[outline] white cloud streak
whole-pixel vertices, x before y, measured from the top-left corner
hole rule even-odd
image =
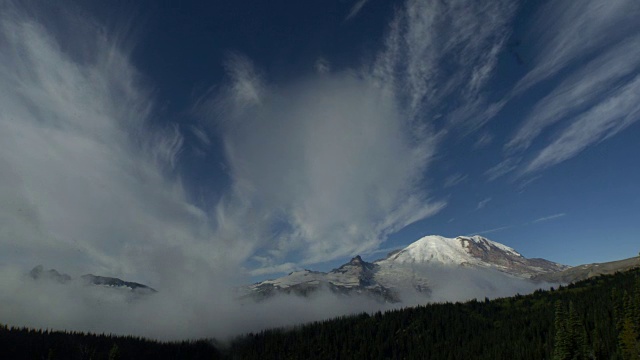
[[[596,52],[625,37],[638,31],[637,19],[640,14],[640,4],[634,0],[607,1],[595,0],[585,1],[564,1],[550,2],[541,7],[536,15],[537,19],[530,34],[532,38],[538,39],[535,44],[536,56],[534,60],[534,67],[518,84],[515,89],[515,93],[520,93],[534,85],[557,74],[562,70],[578,61],[588,58]],[[575,39],[588,39],[588,41],[579,41]]]
[[[196,126],[189,126],[189,129],[196,137],[201,143],[202,145],[207,146],[211,145],[211,140],[209,137],[203,130]]]
[[[511,100],[539,83],[557,81],[549,93],[536,103],[512,137],[504,144],[505,156],[503,161],[485,173],[490,182],[517,169],[517,177],[553,166],[578,154],[589,146],[614,135],[636,121],[632,113],[636,110],[630,102],[633,97],[634,85],[630,83],[640,70],[640,29],[637,19],[640,14],[640,3],[632,0],[609,2],[591,0],[576,2],[564,1],[547,3],[540,8],[523,41],[529,43],[535,55],[532,61],[533,68],[518,82],[507,98]],[[543,150],[534,155],[530,154],[533,143],[537,141]],[[615,105],[624,107],[625,115]],[[551,135],[544,139],[540,136],[547,133]],[[534,158],[523,164],[524,158]],[[580,41],[576,39],[589,39],[589,41]],[[551,143],[546,143],[550,137]]]
[[[550,144],[540,151],[536,157],[530,162],[523,172],[527,173],[540,170],[560,163],[576,155],[589,146],[604,140],[616,134],[640,119],[640,79],[640,75],[633,80],[613,93],[609,98],[577,117],[571,125],[566,129]]]
[[[445,179],[443,186],[445,188],[449,188],[457,185],[467,180],[469,175],[458,173],[450,176]]]
[[[511,158],[507,158],[486,171],[485,171],[484,175],[487,177],[488,181],[493,181],[513,171],[518,168],[519,159]]]
[[[385,51],[380,54],[374,66],[374,73],[381,83],[394,85],[397,92],[402,95],[403,104],[409,109],[411,117],[429,118],[438,115],[445,115],[449,124],[463,127],[467,131],[475,130],[496,114],[504,103],[488,104],[480,93],[495,70],[498,54],[509,34],[507,27],[515,9],[514,4],[508,1],[477,2],[471,1],[454,1],[448,2],[408,0],[390,24]],[[454,107],[446,101],[456,98]]]
[[[487,234],[497,232],[515,227],[512,225],[510,226],[504,226],[496,228],[485,230],[480,231],[471,233],[466,236],[480,235],[483,234]]]
[[[556,214],[539,218],[531,222],[534,223],[538,223],[553,220],[566,216],[566,213],[560,213]]]
[[[483,209],[492,199],[491,197],[483,199],[479,202],[478,203],[476,209],[477,210]]]
[[[533,140],[546,128],[568,116],[584,110],[599,100],[604,95],[610,94],[612,90],[619,86],[619,82],[640,69],[640,35],[625,40],[617,44],[610,50],[597,57],[569,76],[548,95],[538,102],[533,108],[521,127],[505,147],[510,150],[520,150],[528,148]]]
[[[480,149],[485,147],[491,144],[494,139],[494,137],[491,133],[487,132],[483,132],[485,133],[480,134],[477,139],[473,146],[474,149]]]
[[[345,21],[351,20],[353,18],[359,13],[369,0],[357,0],[353,6],[352,7],[349,13],[345,19]]]
[[[537,175],[532,177],[531,177],[522,181],[518,184],[518,188],[519,192],[522,192],[530,185],[541,178],[543,176],[541,175]]]

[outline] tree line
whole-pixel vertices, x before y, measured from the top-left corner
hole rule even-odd
[[[130,336],[101,335],[0,326],[0,359],[7,359],[232,359],[489,359],[576,360],[591,359],[640,360],[640,268],[626,272],[597,277],[559,288],[494,300],[439,303],[390,311],[341,317],[283,329],[274,329],[243,335],[223,346],[211,340],[166,343]]]
[[[208,360],[221,358],[220,353],[210,340],[206,340],[175,342],[162,342],[131,336],[119,336],[107,334],[88,334],[80,332],[54,331],[12,327],[0,324],[0,359],[76,360],[114,360],[137,359],[181,359]]]
[[[640,360],[640,270],[636,269],[623,273],[597,277],[548,291],[539,290],[527,296],[517,295],[513,297],[493,300],[432,304],[380,313],[350,316],[298,326],[291,329],[274,329],[246,335],[237,339],[228,352],[231,357],[241,359],[477,359],[496,360],[500,359],[563,360],[599,359]]]

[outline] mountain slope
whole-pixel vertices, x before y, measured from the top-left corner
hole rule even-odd
[[[292,272],[286,276],[272,280],[268,280],[249,286],[249,297],[265,298],[280,293],[292,294],[305,296],[322,288],[331,290],[333,293],[345,295],[356,294],[368,295],[385,302],[394,302],[398,301],[397,295],[376,281],[375,276],[379,266],[375,264],[363,261],[360,256],[356,256],[349,262],[327,273],[305,270]]]
[[[111,287],[116,288],[122,288],[138,292],[156,292],[156,290],[146,285],[134,282],[125,281],[118,278],[98,276],[91,274],[88,274],[80,276],[86,283],[94,285]]]
[[[566,266],[542,259],[527,259],[513,249],[504,245],[479,236],[449,238],[433,235],[422,238],[403,249],[390,253],[386,258],[370,263],[357,256],[348,263],[327,273],[307,270],[293,272],[283,277],[254,284],[248,287],[248,296],[261,299],[278,293],[295,294],[304,296],[323,288],[338,294],[365,294],[383,302],[401,302],[401,293],[413,292],[428,299],[434,284],[432,274],[441,270],[470,269],[483,270],[474,274],[475,285],[486,288],[487,295],[495,289],[491,282],[499,281],[494,272],[502,273],[499,279],[512,278],[524,280],[536,275],[566,269]]]
[[[125,281],[118,278],[98,276],[91,274],[87,274],[80,277],[85,285],[100,286],[127,290],[139,293],[153,293],[158,291],[146,285],[134,282]],[[74,280],[69,274],[62,274],[56,270],[52,269],[45,271],[42,265],[38,265],[29,272],[29,275],[32,279],[42,281],[42,280],[56,282],[54,283],[66,284]]]
[[[567,266],[542,259],[527,259],[512,248],[480,236],[448,238],[436,235],[426,236],[411,244],[404,249],[385,259],[381,262],[408,263],[426,265],[455,266],[463,266],[493,268],[500,271],[523,277],[530,277],[541,273],[559,271],[567,268]]]
[[[632,317],[615,310],[622,308],[625,302],[630,303],[636,308],[640,308],[640,295],[629,300],[625,294],[640,294],[640,269],[584,281],[552,291],[537,291],[529,295],[521,295],[489,301],[445,302],[370,314],[364,313],[306,324],[294,328],[266,330],[241,337],[231,343],[230,352],[235,357],[245,359],[331,359],[354,358],[379,359],[425,359],[536,360],[554,358],[554,347],[560,344],[559,340],[569,339],[563,344],[566,349],[572,349],[576,359],[622,359],[621,353],[626,345],[618,339],[622,329],[617,326],[622,317]],[[576,321],[571,323],[578,331],[568,334],[558,331],[557,323],[568,323],[568,312],[574,312]]]
[[[537,275],[532,278],[533,280],[560,283],[571,283],[587,279],[601,275],[606,275],[613,274],[617,272],[621,272],[640,267],[640,256],[627,259],[610,262],[587,264],[573,267],[560,271],[541,274]]]

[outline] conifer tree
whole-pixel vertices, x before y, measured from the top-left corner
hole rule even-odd
[[[636,276],[635,287],[634,295],[632,301],[632,308],[633,314],[632,312],[633,321],[635,328],[636,334],[640,336],[640,276]]]
[[[114,343],[109,352],[109,360],[120,360],[121,357],[120,352],[118,345]]]
[[[572,355],[571,359],[578,360],[587,359],[589,350],[588,350],[586,330],[585,329],[580,318],[577,313],[573,302],[570,302],[569,307],[569,317],[568,322],[570,342],[570,351]]]
[[[564,304],[558,300],[555,305],[555,317],[554,321],[555,331],[555,342],[553,360],[571,360],[570,337],[569,329],[567,325],[567,315],[564,308]]]
[[[611,293],[611,297],[613,305],[613,313],[617,331],[620,332],[622,329],[624,314],[623,308],[619,291],[618,289],[614,287]]]
[[[636,312],[634,308],[634,301],[625,290],[623,297],[624,314],[622,322],[622,328],[619,334],[619,346],[624,360],[640,360],[640,347],[638,341],[638,335],[636,329],[636,324],[634,324],[634,313]]]

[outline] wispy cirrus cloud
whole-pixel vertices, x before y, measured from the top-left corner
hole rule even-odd
[[[494,137],[491,133],[487,132],[482,132],[477,138],[473,146],[474,149],[480,149],[485,147],[492,143],[494,139]]]
[[[522,192],[529,186],[533,183],[540,179],[543,176],[541,175],[537,175],[523,180],[517,185],[519,192]]]
[[[485,171],[484,175],[487,177],[488,181],[493,181],[517,169],[520,159],[514,158],[507,158],[502,161],[494,166]]]
[[[640,35],[633,36],[612,46],[610,50],[604,52],[569,76],[556,87],[552,92],[537,103],[530,112],[520,128],[505,147],[510,150],[520,150],[528,148],[532,142],[545,129],[569,116],[579,113],[605,98],[624,83],[624,79],[630,75],[640,70]]]
[[[566,216],[566,213],[559,213],[557,214],[551,215],[539,218],[532,221],[532,223],[538,223],[553,220]]]
[[[608,98],[584,113],[576,117],[574,121],[567,129],[563,130],[557,138],[539,152],[537,156],[530,162],[523,172],[527,173],[540,170],[564,161],[576,155],[589,146],[613,136],[640,119],[640,80],[640,75],[632,81],[616,91]]]
[[[640,4],[634,1],[621,1],[613,3],[604,3],[597,1],[554,2],[543,5],[539,10],[529,31],[536,54],[532,62],[533,67],[516,85],[511,94],[521,94],[540,82],[553,79],[558,81],[550,92],[535,104],[512,137],[504,145],[505,155],[502,161],[485,173],[490,181],[513,172],[519,177],[555,165],[576,155],[589,146],[614,135],[635,121],[635,108],[632,103],[636,89],[635,78],[640,70],[640,27],[636,20],[640,13]],[[542,149],[533,154],[531,147],[535,140]],[[590,41],[575,41],[578,35],[590,39]],[[562,127],[556,126],[561,123],[569,124]]]
[[[550,2],[541,7],[536,14],[536,20],[530,33],[531,38],[535,39],[534,47],[536,55],[533,60],[533,69],[519,81],[515,88],[515,93],[520,93],[534,85],[557,74],[568,66],[590,57],[629,35],[638,32],[637,18],[640,14],[640,6],[635,0],[624,0],[612,2],[605,2],[595,0],[574,2]],[[589,39],[589,41],[574,41],[577,39]]]
[[[557,214],[551,215],[543,217],[527,222],[518,224],[508,225],[498,227],[485,230],[478,231],[470,233],[467,236],[488,234],[510,229],[526,226],[543,222],[555,220],[560,218],[566,216],[566,213],[559,213]]]
[[[512,226],[504,226],[496,228],[495,228],[471,233],[466,236],[470,236],[477,235],[482,235],[486,234],[493,233],[508,229],[514,227]]]
[[[499,53],[509,35],[508,25],[517,6],[509,1],[497,1],[482,3],[467,1],[447,2],[409,0],[397,13],[389,28],[384,51],[380,53],[372,72],[383,83],[393,85],[402,98],[403,104],[409,109],[411,117],[428,118],[444,114],[449,125],[459,126],[467,131],[476,130],[497,113],[505,102],[489,103],[482,95],[482,90],[494,71]],[[457,106],[452,107],[446,102],[455,97]]]
[[[491,196],[480,201],[477,205],[476,210],[480,210],[486,207],[486,205],[492,200]]]
[[[193,125],[188,127],[189,129],[195,137],[199,140],[202,145],[207,146],[211,145],[211,141],[210,137],[206,134],[207,133],[198,127]]]
[[[459,173],[450,176],[445,179],[444,182],[443,187],[445,188],[449,188],[459,184],[465,181],[468,177],[468,175]]]
[[[347,21],[355,17],[359,13],[369,0],[357,0],[353,5],[350,10],[348,15],[345,17],[345,21]]]

